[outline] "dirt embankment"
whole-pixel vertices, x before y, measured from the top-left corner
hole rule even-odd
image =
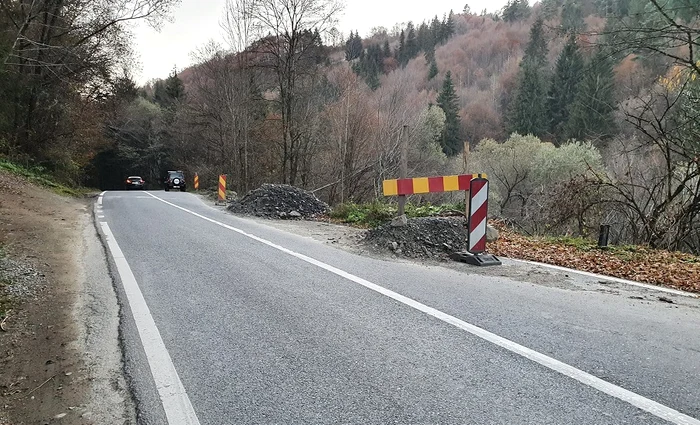
[[[133,423],[131,401],[122,378],[117,336],[118,319],[116,301],[110,305],[110,297],[99,299],[111,289],[100,245],[92,242],[95,232],[89,211],[92,201],[63,197],[28,183],[23,179],[0,171],[0,281],[1,315],[6,319],[0,336],[0,425],[67,423],[74,424],[117,423]],[[104,400],[102,407],[95,399],[96,390]]]

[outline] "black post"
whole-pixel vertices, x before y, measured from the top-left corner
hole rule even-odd
[[[608,242],[610,229],[610,225],[606,225],[604,224],[600,226],[599,232],[598,247],[603,248],[608,246]]]

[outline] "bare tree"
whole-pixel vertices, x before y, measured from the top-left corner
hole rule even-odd
[[[618,194],[612,200],[619,214],[624,217],[633,241],[648,243],[652,246],[700,252],[700,118],[700,24],[700,3],[680,0],[650,0],[639,4],[643,8],[626,16],[610,17],[608,27],[601,37],[591,37],[613,53],[625,55],[645,53],[653,57],[665,59],[662,64],[669,67],[668,72],[648,90],[625,101],[622,106],[625,121],[635,130],[635,137],[623,142],[613,163],[617,169],[611,176],[601,177],[599,182]]]
[[[60,126],[71,109],[66,105],[79,96],[95,99],[105,97],[108,84],[130,53],[129,34],[124,27],[128,21],[145,20],[156,26],[180,0],[0,0],[0,21],[9,23],[9,31],[1,34],[9,47],[0,58],[4,80],[8,82],[14,97],[12,101],[13,110],[10,128],[5,129],[8,139],[29,155],[37,158],[62,132]]]
[[[282,135],[281,180],[286,183],[296,184],[301,166],[301,154],[304,150],[303,128],[304,124],[299,118],[299,86],[302,79],[314,70],[321,57],[322,36],[333,27],[343,6],[338,0],[251,0],[250,11],[259,40],[251,48],[259,56],[257,65],[271,70],[275,74]]]
[[[249,167],[249,150],[251,127],[254,118],[245,106],[256,100],[245,97],[254,94],[255,88],[253,83],[255,79],[254,69],[250,63],[250,54],[249,47],[254,37],[258,32],[258,25],[253,16],[253,8],[254,0],[227,0],[223,21],[221,25],[227,36],[228,43],[235,57],[238,71],[240,75],[239,85],[244,95],[241,99],[236,99],[239,103],[235,106],[232,102],[226,105],[230,114],[234,114],[234,107],[240,111],[238,115],[242,129],[242,170],[241,177],[242,183],[241,187],[246,193],[249,189],[250,178]]]

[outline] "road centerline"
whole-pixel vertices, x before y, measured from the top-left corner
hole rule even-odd
[[[254,240],[362,286],[463,330],[473,335],[575,380],[581,383],[634,406],[655,416],[677,425],[700,425],[700,420],[691,417],[669,407],[599,378],[593,375],[541,353],[512,341],[472,324],[357,276],[316,259],[294,251],[230,225],[218,221],[168,201],[150,193],[145,192],[150,196],[168,205],[209,222],[237,233]]]

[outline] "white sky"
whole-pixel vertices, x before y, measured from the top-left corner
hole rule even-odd
[[[183,0],[173,14],[173,23],[163,23],[160,32],[154,30],[147,25],[141,24],[134,28],[134,48],[140,65],[134,67],[134,76],[140,85],[154,78],[165,78],[175,66],[179,70],[190,66],[193,62],[190,54],[211,40],[226,44],[219,23],[223,14],[225,0]],[[423,0],[414,2],[410,0],[346,0],[345,10],[339,21],[339,29],[346,36],[352,30],[359,30],[362,36],[367,36],[372,27],[383,26],[390,30],[395,23],[412,21],[421,22],[437,15],[441,17],[451,9],[457,13],[463,10],[466,2],[474,13],[486,8],[490,12],[500,9],[508,0]]]

